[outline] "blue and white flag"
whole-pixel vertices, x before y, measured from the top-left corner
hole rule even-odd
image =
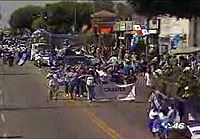
[[[19,61],[18,65],[21,66],[23,66],[25,64],[27,57],[27,53],[23,53],[22,57]]]

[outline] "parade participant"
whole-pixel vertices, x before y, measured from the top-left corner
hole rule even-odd
[[[149,107],[147,111],[148,113],[150,109],[156,109],[160,110],[161,108],[163,98],[162,100],[161,97],[163,95],[160,95],[159,91],[154,89],[151,94],[151,96],[150,96],[148,101],[149,103]]]
[[[132,68],[130,60],[127,59],[126,63],[123,70],[124,70],[124,75],[126,76],[130,75],[132,69],[133,71],[133,68]]]
[[[79,79],[80,85],[80,96],[81,98],[87,95],[87,93],[86,80],[87,74],[86,67],[82,66],[81,66]]]
[[[65,74],[65,93],[68,98],[69,95],[69,86],[70,78],[69,75],[70,69],[69,65],[66,69]]]
[[[110,80],[111,76],[109,74],[107,69],[106,68],[102,68],[104,69],[99,72],[98,73],[100,80],[100,81],[102,84],[106,84],[110,82]]]
[[[155,132],[153,132],[153,124],[156,119],[157,119],[158,115],[158,109],[151,109],[149,113],[149,121],[148,126],[150,130],[154,137],[155,137]]]
[[[93,101],[94,97],[95,93],[94,95],[95,91],[94,93],[95,83],[95,75],[93,69],[90,68],[89,71],[89,76],[87,77],[87,81],[86,81],[88,93],[89,101],[91,104]]]
[[[168,136],[168,133],[167,124],[169,121],[169,117],[167,115],[167,111],[162,109],[161,109],[159,113],[158,112],[158,116],[153,122],[152,128],[152,132],[155,136],[156,133],[159,133],[159,136]]]
[[[53,99],[56,93],[59,89],[58,77],[57,77],[56,73],[51,70],[52,71],[49,71],[48,75],[46,77],[48,80],[48,85],[50,89],[49,91],[50,99],[51,101]]]
[[[3,64],[1,65],[6,65],[7,63],[7,58],[5,50],[2,54],[3,60]]]
[[[74,75],[74,68],[73,70],[74,67],[70,68],[69,67],[69,71],[66,75],[66,80],[68,80],[68,90],[70,94],[71,98],[72,100],[73,98],[73,93],[74,89],[73,91],[74,87],[72,83],[71,82],[71,81]]]
[[[14,56],[11,51],[9,54],[8,60],[9,62],[9,66],[12,67],[13,65],[14,60]]]
[[[150,68],[149,70],[148,68],[145,74],[146,86],[148,87],[152,87],[153,86],[151,74]]]
[[[168,111],[169,110],[167,115],[171,120],[175,119],[175,113],[174,106],[172,105],[168,107]]]
[[[111,73],[111,77],[112,76],[110,81],[116,83],[116,84],[120,84],[120,73],[118,71],[114,71]]]
[[[79,91],[79,81],[78,76],[79,78],[78,70],[77,72],[75,67],[73,68],[72,69],[72,70],[70,82],[70,89],[71,99],[77,100],[76,99],[77,95],[78,97]]]

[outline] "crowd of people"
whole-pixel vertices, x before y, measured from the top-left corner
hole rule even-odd
[[[15,62],[14,64],[15,61],[17,66],[18,65],[22,66],[25,62],[26,60],[30,58],[30,47],[24,47],[28,45],[27,44],[23,44],[22,41],[23,40],[18,39],[13,37],[13,38],[6,39],[1,42],[0,49],[0,56],[2,59],[2,65],[9,65],[10,67],[14,66]]]
[[[74,66],[66,66],[60,65],[58,69],[58,67],[52,67],[49,71],[49,75],[48,73],[47,77],[49,84],[49,86],[53,88],[54,89],[58,90],[59,86],[65,85],[65,92],[67,96],[71,96],[71,99],[75,99],[76,101],[76,97],[82,97],[87,96],[89,97],[89,101],[92,102],[94,98],[94,86],[98,84],[105,84],[109,83],[122,84],[129,84],[137,82],[137,78],[132,67],[131,68],[130,63],[129,61],[125,64],[127,65],[119,64],[98,65],[92,66],[82,65],[82,64]],[[62,79],[59,78],[62,77]]]
[[[163,129],[167,129],[162,131],[167,135],[169,130],[166,128],[160,128],[162,127],[166,127],[169,121],[174,122],[181,122],[184,114],[182,106],[178,106],[175,104],[166,105],[168,99],[166,92],[162,92],[155,84],[154,79],[158,78],[170,71],[174,68],[177,67],[181,68],[182,72],[186,74],[191,74],[192,70],[192,76],[197,75],[193,73],[195,72],[200,73],[200,65],[195,57],[191,55],[187,57],[178,57],[174,56],[166,55],[160,58],[160,60],[156,59],[156,58],[152,60],[147,62],[142,54],[139,55],[134,52],[128,50],[123,46],[118,48],[114,48],[110,45],[91,45],[88,47],[83,47],[80,52],[83,54],[91,55],[100,61],[94,65],[76,64],[78,65],[69,65],[65,62],[63,58],[65,55],[60,54],[58,50],[54,50],[48,51],[50,59],[50,63],[48,68],[47,81],[48,82],[50,99],[56,99],[60,87],[63,86],[64,88],[64,94],[74,100],[77,100],[77,98],[88,98],[89,102],[93,102],[95,99],[95,85],[113,83],[121,85],[128,84],[139,83],[138,77],[141,76],[145,79],[145,85],[150,88],[152,92],[149,98],[149,106],[148,110],[149,120],[149,128],[153,135],[154,135]],[[31,57],[31,51],[30,47],[25,47],[16,39],[8,41],[4,41],[0,49],[0,54],[3,60],[3,65],[9,64],[9,66],[13,66],[14,58],[18,65],[23,65],[27,58],[28,59],[35,60],[40,68],[42,67],[41,60],[40,54],[44,52],[38,50],[35,57]]]
[[[145,74],[145,77],[147,81],[146,84],[147,86],[152,88],[152,93],[149,99],[149,108],[148,113],[149,111],[149,128],[152,133],[154,136],[161,131],[167,136],[169,135],[169,131],[175,123],[178,123],[185,122],[184,116],[187,116],[186,121],[190,121],[190,113],[186,113],[184,110],[184,104],[180,101],[174,100],[173,103],[169,103],[168,99],[171,99],[166,96],[166,92],[162,92],[162,91],[158,89],[153,80],[164,76],[167,76],[167,78],[173,77],[177,78],[174,74],[185,76],[180,78],[180,82],[180,85],[177,92],[174,93],[181,93],[178,91],[188,91],[190,83],[189,82],[183,83],[181,85],[181,81],[182,83],[184,77],[191,79],[197,83],[199,82],[200,68],[200,64],[198,61],[198,57],[190,54],[191,55],[181,56],[177,57],[177,56],[166,55],[166,56],[162,58],[159,64],[152,64]],[[179,81],[178,79],[177,79],[176,79],[178,83]],[[184,97],[188,95],[189,94],[185,95],[184,96]],[[180,89],[183,88],[183,90]],[[173,72],[178,72],[176,73]]]
[[[105,84],[111,82],[117,84],[127,84],[136,83],[138,80],[138,76],[142,76],[145,80],[145,84],[152,92],[149,99],[149,106],[148,110],[149,120],[149,128],[153,135],[162,132],[166,136],[168,135],[169,129],[167,124],[170,122],[173,123],[177,123],[181,122],[184,114],[184,110],[183,105],[172,103],[168,103],[169,98],[167,97],[166,92],[162,92],[155,84],[154,79],[161,77],[164,74],[175,67],[180,67],[183,73],[187,73],[187,71],[192,70],[200,70],[199,65],[197,61],[194,56],[183,57],[183,56],[178,57],[174,56],[166,55],[162,57],[159,62],[155,59],[149,62],[145,61],[144,56],[138,55],[134,52],[130,52],[123,47],[123,52],[119,51],[117,55],[112,55],[110,51],[108,46],[103,46],[96,49],[94,45],[90,50],[84,50],[84,53],[92,55],[99,60],[99,63],[95,65],[88,65],[80,64],[75,66],[63,65],[59,67],[54,67],[50,69],[47,77],[49,84],[49,86],[53,88],[52,90],[58,90],[60,85],[59,76],[63,77],[64,83],[62,82],[65,87],[65,94],[75,100],[79,97],[88,97],[89,102],[93,102],[95,94],[94,86],[98,84]]]

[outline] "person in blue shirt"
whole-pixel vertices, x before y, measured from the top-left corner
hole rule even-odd
[[[132,69],[133,71],[132,65],[131,67],[131,62],[129,61],[127,61],[123,69],[124,73],[125,77],[126,76],[130,75],[131,71]]]

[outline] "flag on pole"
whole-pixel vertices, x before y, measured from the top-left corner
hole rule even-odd
[[[22,57],[19,61],[18,65],[21,66],[23,66],[24,65],[26,61],[27,53],[23,53]]]

